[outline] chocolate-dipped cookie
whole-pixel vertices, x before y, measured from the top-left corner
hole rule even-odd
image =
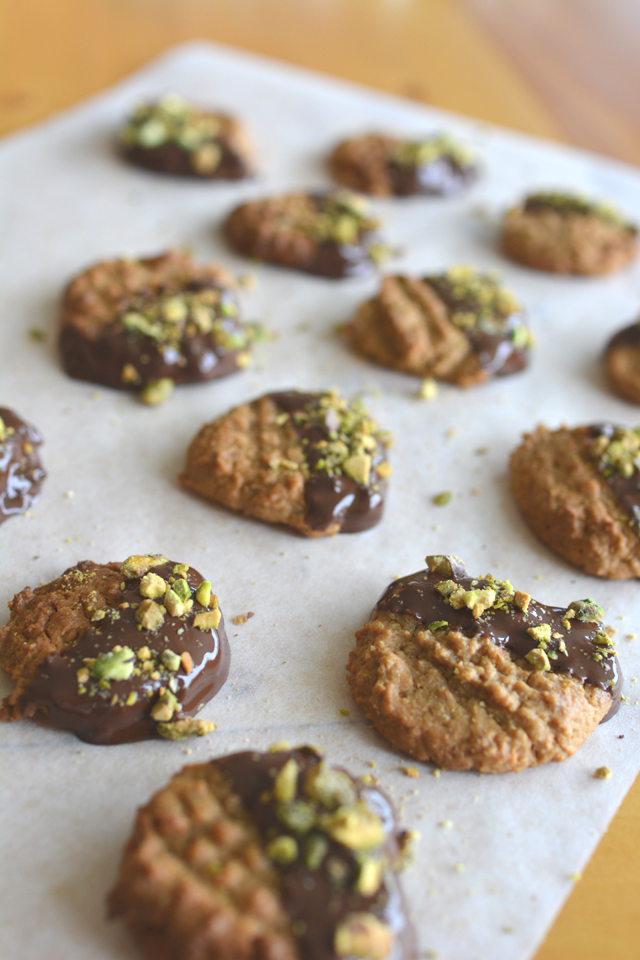
[[[250,331],[240,323],[234,282],[227,271],[215,264],[197,266],[187,252],[175,249],[152,258],[105,261],[88,268],[70,282],[64,294],[59,342],[65,371],[72,377],[120,389],[141,391],[142,400],[156,404],[166,397],[173,385],[206,381],[233,373],[249,363]]]
[[[622,268],[636,258],[638,251],[638,229],[608,204],[590,201],[579,195],[549,192],[539,192],[528,195],[523,202],[512,208],[505,215],[502,226],[502,247],[507,256],[529,267],[550,272],[564,274],[593,275],[605,274]]]
[[[640,404],[640,319],[619,331],[610,339],[605,350],[604,359],[605,367],[609,381],[615,392],[624,399],[636,404]]]
[[[154,738],[180,739],[209,733],[216,725],[192,716],[221,689],[228,675],[230,656],[222,615],[210,583],[187,564],[176,564],[162,556],[135,555],[120,563],[81,562],[50,583],[32,590],[28,586],[10,602],[11,618],[0,634],[0,666],[15,680],[15,690],[5,699],[0,716],[3,720],[20,720],[42,710],[54,726],[74,732],[80,739],[97,744],[114,744]]]
[[[524,435],[522,444],[511,454],[510,467],[513,493],[526,521],[539,538],[566,560],[590,574],[615,579],[640,578],[640,430],[603,423],[570,429],[565,427],[553,431],[539,425],[533,433]]]
[[[138,813],[132,835],[125,850],[118,880],[109,897],[110,916],[122,918],[144,956],[158,960],[181,960],[190,957],[254,960],[408,960],[415,957],[415,943],[396,876],[406,835],[398,834],[391,803],[379,790],[356,781],[346,771],[327,765],[313,749],[307,747],[272,753],[245,752],[186,767]]]
[[[346,191],[330,193],[297,193],[244,203],[232,211],[225,223],[225,233],[233,248],[240,254],[282,266],[335,279],[367,274],[388,254],[377,232],[379,221],[370,216],[366,199]]]
[[[463,190],[477,179],[479,170],[474,152],[450,136],[435,135],[423,140],[405,140],[385,134],[374,133],[349,139],[338,144],[329,157],[329,168],[334,180],[347,187],[367,194],[382,196],[405,196],[419,194],[431,196],[452,196]]]
[[[35,428],[6,407],[0,407],[0,524],[12,516],[24,513],[36,502],[46,473],[39,459],[38,448],[43,439]]]
[[[160,173],[211,180],[233,180],[250,176],[254,171],[254,149],[242,124],[235,118],[227,114],[204,109],[188,102],[173,92],[154,102],[141,104],[133,113],[119,135],[119,145],[124,156],[134,164]]]
[[[473,769],[498,774],[567,758],[579,747],[600,722],[615,714],[620,700],[621,677],[611,641],[601,624],[602,609],[591,600],[575,601],[562,608],[537,603],[531,596],[491,576],[469,578],[457,557],[428,556],[427,569],[394,581],[384,592],[365,627],[356,633],[357,645],[349,657],[348,676],[352,696],[380,732],[397,747],[421,761],[431,761],[444,769]]]
[[[378,295],[362,304],[351,321],[343,327],[343,333],[355,351],[387,367],[424,377],[429,376],[464,387],[475,385],[495,376],[503,376],[521,371],[526,366],[532,339],[525,321],[522,307],[510,291],[501,286],[494,276],[479,273],[470,266],[451,267],[444,274],[430,275],[420,279],[401,275],[385,277]]]
[[[363,531],[375,525],[381,519],[386,478],[392,473],[385,453],[391,438],[378,429],[359,400],[347,401],[334,392],[312,393],[286,391],[269,394],[233,409],[227,414],[202,427],[189,447],[185,471],[180,478],[181,483],[213,501],[268,522],[286,524],[311,537]]]

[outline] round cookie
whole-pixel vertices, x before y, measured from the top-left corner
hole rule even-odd
[[[624,399],[636,404],[640,404],[640,320],[622,329],[611,338],[605,350],[604,359],[606,371],[610,382],[615,392]]]
[[[43,711],[54,726],[74,732],[80,739],[97,744],[114,744],[154,738],[178,739],[210,733],[216,724],[191,717],[220,690],[228,675],[230,656],[222,615],[210,583],[187,564],[176,564],[162,556],[134,555],[121,564],[81,562],[50,583],[32,590],[28,586],[10,602],[11,619],[0,632],[0,666],[15,680],[15,689],[4,701],[0,719],[14,721]]]
[[[503,376],[521,371],[526,366],[532,338],[525,322],[522,307],[511,293],[499,284],[495,276],[479,273],[471,266],[450,267],[444,274],[432,275],[419,279],[401,275],[385,276],[378,295],[362,304],[351,321],[343,327],[343,333],[355,351],[384,366],[423,377],[433,377],[463,387],[475,385],[495,376]]]
[[[363,531],[375,525],[381,519],[386,478],[392,473],[385,454],[391,438],[380,430],[358,400],[348,401],[333,392],[313,394],[293,390],[269,394],[235,408],[225,415],[202,427],[189,447],[185,471],[179,481],[208,499],[262,520],[292,526],[308,537],[328,536],[339,532],[350,533]]]
[[[9,408],[0,407],[0,524],[12,516],[24,513],[36,502],[46,473],[40,461],[37,448],[42,442],[42,438],[34,427],[23,420]]]
[[[511,485],[515,498],[526,521],[540,539],[566,560],[590,574],[615,579],[640,578],[640,431],[604,423],[570,429],[565,427],[551,431],[539,425],[533,433],[524,435],[523,441],[510,457]]]
[[[382,792],[356,781],[345,771],[328,766],[311,747],[271,753],[244,752],[185,767],[138,812],[134,829],[124,853],[119,878],[109,897],[109,915],[122,918],[144,956],[156,960],[182,960],[194,957],[240,960],[411,960],[415,945],[395,873],[405,835],[398,834],[391,805]]]
[[[133,113],[119,135],[119,145],[124,156],[134,164],[160,173],[211,180],[234,180],[252,175],[254,171],[254,149],[241,123],[227,114],[203,109],[188,102],[173,92],[154,102],[141,104]]]
[[[470,578],[457,557],[427,556],[428,569],[394,581],[384,593],[365,626],[356,633],[357,645],[349,657],[348,680],[353,698],[384,737],[417,760],[431,761],[443,769],[475,769],[488,773],[513,772],[572,755],[601,721],[610,717],[619,706],[621,678],[611,642],[601,625],[602,610],[592,600],[576,601],[563,608],[544,605],[494,577]]]
[[[405,196],[419,194],[431,196],[452,196],[463,190],[477,179],[478,169],[474,152],[450,136],[436,135],[420,141],[406,140],[384,134],[375,133],[345,140],[337,145],[328,159],[330,174],[342,186],[368,194],[382,196]]]
[[[295,193],[242,204],[233,210],[226,220],[224,229],[231,246],[242,255],[286,267],[334,279],[363,275],[372,271],[388,253],[377,233],[379,221],[371,217],[366,200],[347,191],[338,191],[330,193]]]
[[[72,280],[64,292],[59,343],[64,367],[69,376],[118,389],[141,390],[142,400],[155,404],[165,398],[173,385],[206,381],[228,375],[247,365],[251,332],[240,323],[233,279],[224,269],[214,264],[197,266],[187,252],[175,249],[155,257],[136,260],[123,258],[95,264]]]
[[[547,192],[530,194],[524,201],[507,212],[502,223],[502,247],[507,256],[518,262],[537,269],[560,274],[599,275],[618,270],[634,260],[638,252],[638,229],[608,204],[591,202],[578,195]]]

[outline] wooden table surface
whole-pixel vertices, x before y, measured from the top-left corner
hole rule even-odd
[[[640,3],[636,0],[0,0],[0,133],[7,133],[42,119],[115,82],[173,44],[190,39],[212,39],[516,129],[592,149],[640,165]],[[640,953],[640,779],[628,795],[583,875],[534,960],[636,960]]]

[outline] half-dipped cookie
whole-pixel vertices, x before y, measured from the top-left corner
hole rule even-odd
[[[0,524],[12,516],[24,513],[36,502],[46,473],[39,459],[38,448],[42,442],[42,438],[36,428],[23,420],[9,408],[0,407]]]
[[[242,124],[235,118],[225,113],[207,110],[190,103],[175,93],[169,93],[157,101],[142,104],[136,108],[119,134],[120,149],[128,161],[159,173],[210,180],[234,180],[249,176],[254,172],[254,149]]]
[[[343,327],[343,332],[354,350],[384,366],[423,377],[429,376],[464,387],[475,385],[495,376],[502,376],[521,371],[526,366],[532,339],[524,318],[523,308],[511,292],[499,284],[495,276],[478,272],[471,266],[450,267],[445,273],[418,278],[401,275],[385,277],[378,295],[360,306],[352,320]]]
[[[118,880],[109,897],[110,916],[122,918],[145,958],[179,960],[193,957],[253,960],[413,960],[415,943],[396,876],[406,835],[399,834],[390,802],[381,791],[356,781],[346,771],[329,766],[312,748],[303,748],[272,753],[244,752],[185,767],[138,812],[133,833],[125,849]]]
[[[386,453],[390,439],[369,416],[359,400],[346,400],[334,392],[312,393],[286,391],[269,394],[235,408],[225,415],[202,427],[189,447],[185,470],[180,478],[181,483],[216,503],[272,523],[286,524],[311,537],[363,531],[375,525],[381,519],[386,481],[391,472]]]
[[[240,321],[234,282],[226,270],[216,264],[196,265],[188,253],[174,249],[155,257],[139,259],[122,258],[95,264],[72,280],[64,293],[59,343],[65,370],[71,377],[120,389],[141,391],[142,400],[156,404],[167,396],[173,385],[206,381],[233,373],[249,363],[250,332]]]
[[[638,229],[609,204],[591,201],[579,195],[553,192],[538,192],[528,195],[523,202],[512,208],[505,215],[502,226],[502,246],[507,256],[525,265],[541,270],[562,274],[597,275],[612,272],[625,266],[638,256]]]
[[[474,151],[452,137],[445,135],[435,135],[422,140],[407,140],[384,134],[374,133],[348,139],[338,144],[330,155],[328,163],[333,178],[343,186],[363,193],[380,196],[405,196],[419,194],[431,196],[454,196],[476,180],[479,170]]]
[[[616,333],[609,341],[605,350],[604,359],[605,367],[609,381],[615,392],[624,399],[636,404],[640,404],[640,319]]]
[[[620,697],[621,677],[611,641],[602,624],[603,610],[589,598],[556,608],[536,602],[531,596],[490,575],[472,579],[457,557],[428,556],[426,569],[394,581],[382,595],[368,622],[356,634],[357,645],[349,657],[348,676],[352,696],[383,736],[418,760],[431,761],[443,769],[473,769],[498,774],[567,758],[582,744],[599,723],[616,713]]]
[[[388,253],[377,231],[380,222],[370,215],[367,200],[346,190],[327,193],[293,193],[245,203],[234,209],[226,220],[224,229],[231,246],[242,255],[282,266],[335,279],[370,273]]]
[[[193,717],[219,690],[228,676],[230,656],[222,615],[210,583],[188,564],[175,563],[160,555],[133,555],[122,563],[98,564],[85,560],[53,581],[33,590],[28,586],[10,602],[11,619],[0,632],[0,666],[16,681],[14,691],[5,699],[0,716],[3,720],[20,720],[42,710],[53,726],[74,732],[80,739],[97,744],[114,744],[158,737],[177,739],[209,733],[216,724]]]
[[[632,429],[607,423],[572,428],[562,427],[554,431],[539,425],[533,433],[524,435],[521,445],[511,454],[510,465],[512,491],[525,520],[540,539],[566,560],[590,574],[615,579],[640,578],[640,428]]]

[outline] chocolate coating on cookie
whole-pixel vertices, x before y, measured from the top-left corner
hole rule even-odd
[[[311,537],[363,531],[376,524],[382,516],[385,481],[392,471],[385,455],[390,438],[380,430],[359,401],[348,401],[333,392],[308,394],[292,390],[267,395],[235,409],[202,428],[191,444],[181,482],[211,500],[272,523],[284,523]]]
[[[383,134],[371,134],[342,141],[329,156],[329,170],[337,182],[351,189],[377,196],[405,196],[419,194],[431,196],[453,196],[474,182],[478,175],[478,168],[473,152],[452,138],[444,135],[434,136],[421,141],[404,140]]]
[[[513,493],[525,519],[534,532],[560,556],[591,574],[614,579],[640,578],[640,532],[638,526],[638,490],[640,482],[640,436],[637,431],[609,424],[598,424],[570,429],[565,427],[551,431],[540,425],[532,434],[525,434],[522,443],[512,454],[510,460]]]
[[[428,276],[420,280],[404,276],[386,276],[378,296],[361,305],[352,320],[343,331],[355,350],[385,366],[421,376],[430,376],[465,387],[480,383],[493,376],[503,376],[521,371],[526,366],[531,339],[522,308],[513,295],[499,284],[494,276],[480,274],[471,267],[452,267],[443,274]]]
[[[123,155],[134,164],[159,173],[210,180],[234,180],[249,176],[254,172],[253,149],[241,124],[234,118],[224,113],[208,111],[189,103],[176,94],[168,94],[157,102],[143,104],[136,109],[119,136],[119,142]]]
[[[24,421],[10,409],[0,406],[0,523],[15,515],[24,513],[36,502],[46,473],[40,461],[37,448],[42,442],[42,438],[36,428]]]
[[[330,193],[297,193],[244,203],[231,212],[224,227],[227,238],[236,251],[246,256],[334,279],[361,275],[371,272],[387,252],[377,232],[379,222],[369,215],[367,203],[363,198],[345,191]]]
[[[637,321],[617,332],[610,340],[605,350],[604,361],[607,374],[610,382],[615,392],[624,399],[636,404],[640,404],[640,321]]]
[[[570,756],[602,721],[614,714],[619,702],[621,678],[611,641],[600,621],[603,612],[592,600],[576,601],[561,609],[537,603],[530,596],[491,576],[469,578],[455,557],[427,556],[428,568],[394,582],[382,596],[366,625],[356,633],[357,645],[349,657],[348,678],[353,698],[387,740],[419,760],[429,760],[446,769],[477,769],[491,774],[514,771]]]
[[[114,744],[160,737],[178,739],[210,732],[214,725],[190,717],[218,692],[228,676],[230,655],[222,615],[208,584],[195,569],[157,557],[131,557],[120,567],[82,562],[54,582],[31,593],[28,588],[11,602],[13,617],[0,635],[0,665],[18,681],[13,694],[5,701],[3,719],[20,719],[42,709],[54,726],[74,732],[80,739],[97,744]],[[23,637],[30,638],[30,652],[20,658]]]
[[[164,380],[179,384],[206,381],[233,373],[247,364],[250,333],[240,322],[233,281],[226,271],[213,264],[198,267],[188,254],[179,250],[172,250],[159,256],[138,260],[123,259],[99,263],[83,272],[70,283],[64,294],[60,338],[60,347],[65,370],[70,376],[118,389],[139,389]]]
[[[638,229],[608,204],[592,202],[578,195],[548,192],[530,194],[520,205],[509,210],[505,216],[502,227],[502,245],[506,254],[514,260],[536,269],[563,274],[595,275],[608,273],[625,266],[638,256]]]
[[[185,769],[138,814],[135,832],[125,851],[120,877],[109,899],[111,916],[122,916],[145,955],[154,956],[154,944],[162,941],[165,960],[177,960],[191,950],[195,937],[203,955],[288,960],[337,960],[349,957],[382,960],[407,960],[415,956],[415,937],[405,914],[403,898],[395,874],[404,837],[398,834],[391,805],[382,792],[357,782],[345,771],[328,766],[311,747],[273,753],[244,752]],[[162,836],[162,871],[152,861],[155,835]],[[179,871],[183,897],[167,896]],[[196,919],[186,911],[187,902],[200,904]],[[162,812],[170,808],[175,812],[170,826]],[[168,904],[167,911],[154,909],[154,901]]]

